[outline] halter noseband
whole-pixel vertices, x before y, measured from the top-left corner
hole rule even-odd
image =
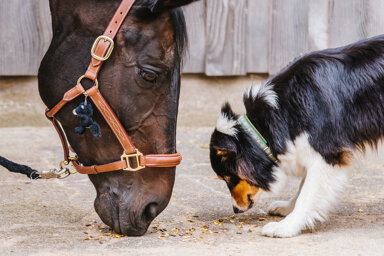
[[[114,15],[103,35],[98,37],[94,43],[91,52],[92,57],[91,62],[85,74],[79,78],[76,85],[65,93],[61,101],[51,109],[46,109],[46,116],[53,124],[60,137],[64,152],[64,159],[59,166],[64,170],[62,166],[72,164],[76,171],[82,174],[95,174],[99,173],[119,170],[132,171],[138,171],[147,167],[174,167],[181,163],[182,158],[180,153],[170,154],[162,154],[144,155],[135,147],[127,133],[113,111],[103,97],[98,88],[98,82],[97,77],[102,65],[110,56],[114,47],[114,39],[122,24],[134,3],[136,0],[123,0]],[[58,121],[54,116],[65,104],[73,100],[83,94],[89,96],[100,112],[124,149],[120,160],[112,163],[102,165],[84,166],[78,161],[77,156],[70,157],[68,144],[65,133]],[[94,81],[94,85],[86,91],[80,82],[84,79],[89,79]]]

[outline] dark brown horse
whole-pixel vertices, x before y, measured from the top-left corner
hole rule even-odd
[[[180,64],[186,40],[186,31],[183,13],[179,7],[196,0],[137,0],[124,22],[115,39],[115,49],[109,60],[105,62],[98,78],[101,92],[140,151],[145,154],[167,154],[176,152],[175,138],[180,84]],[[64,93],[75,85],[77,80],[86,70],[90,60],[90,50],[95,38],[103,33],[120,2],[119,0],[49,0],[52,15],[53,37],[51,44],[41,64],[39,72],[39,89],[41,98],[50,109],[62,98]],[[118,233],[129,235],[141,235],[145,233],[150,223],[167,205],[171,196],[175,175],[175,168],[147,168],[139,172],[126,172],[122,170],[89,176],[97,191],[94,206],[102,221],[111,227]],[[56,116],[67,134],[70,144],[84,165],[103,164],[118,160],[122,152],[121,146],[111,130],[97,110],[93,117],[101,126],[102,137],[95,137],[88,131],[81,135],[75,133],[75,127],[79,125],[78,119],[71,112],[85,97],[80,97],[65,106]],[[85,87],[92,85],[84,83]]]

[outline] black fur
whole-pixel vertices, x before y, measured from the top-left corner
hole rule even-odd
[[[245,94],[244,101],[248,117],[268,142],[273,154],[277,157],[286,152],[288,141],[294,141],[297,136],[305,132],[309,135],[309,143],[325,160],[330,165],[341,165],[345,164],[344,154],[357,147],[363,149],[366,144],[375,146],[379,139],[384,136],[384,35],[360,41],[344,47],[314,52],[298,58],[277,74],[267,81],[267,86],[271,86],[278,96],[278,108],[273,108],[261,97],[252,98]],[[213,169],[221,176],[229,174],[241,177],[267,190],[273,179],[272,169],[273,163],[260,148],[247,137],[240,127],[236,126],[238,131],[237,138],[223,134],[215,129],[211,139],[211,160]],[[214,152],[218,150],[234,149],[231,157],[224,161]],[[228,115],[231,111],[229,106],[225,106],[222,111]],[[231,113],[232,120],[237,118]]]
[[[260,147],[255,146],[253,141],[246,133],[242,132],[240,126],[236,125],[236,129],[239,131],[236,137],[227,135],[215,130],[211,137],[210,152],[211,165],[218,175],[222,177],[229,177],[230,179],[227,183],[230,190],[242,179],[257,187],[263,188],[265,190],[269,190],[269,182],[274,180],[271,169],[274,164],[263,151]],[[238,116],[233,113],[228,103],[223,106],[222,111],[225,115],[233,120],[237,120]],[[217,155],[217,150],[221,150],[229,153],[225,156],[221,156]]]
[[[155,13],[167,11],[172,9],[186,5],[193,2],[197,1],[199,0],[140,0],[142,1],[138,1],[137,6],[140,7],[144,7],[148,8],[151,12]]]

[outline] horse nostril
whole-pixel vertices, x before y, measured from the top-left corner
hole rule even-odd
[[[144,211],[144,215],[149,219],[153,219],[157,216],[158,212],[158,204],[156,203],[151,203],[147,205]]]

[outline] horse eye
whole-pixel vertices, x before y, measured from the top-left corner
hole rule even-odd
[[[155,72],[147,70],[140,70],[139,74],[141,77],[143,79],[148,82],[153,83],[155,83],[158,77],[158,76]]]

